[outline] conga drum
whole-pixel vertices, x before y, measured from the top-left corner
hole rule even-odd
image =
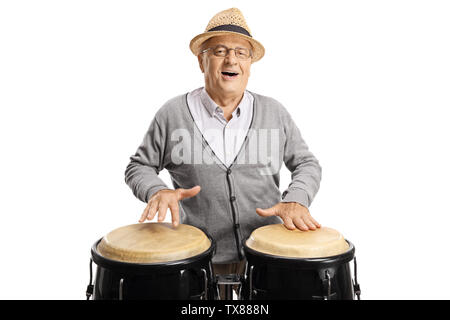
[[[114,230],[93,244],[91,251],[91,280],[87,292],[88,300],[92,292],[94,300],[131,299],[181,299],[185,300],[196,299],[214,299],[218,293],[214,287],[211,260],[215,250],[215,244],[212,238],[201,230],[189,225],[181,224],[175,228],[170,223],[144,223],[129,225]],[[97,265],[95,283],[92,285],[92,261]]]
[[[295,230],[288,230],[283,224],[275,224],[261,227],[253,231],[248,239],[243,241],[243,245],[247,263],[241,295],[243,299],[256,300],[265,299],[269,300],[284,299],[306,299],[310,300],[353,299],[355,294],[359,297],[360,291],[356,276],[356,269],[355,246],[349,241],[344,239],[338,231],[325,227],[307,231]],[[353,259],[355,276],[354,283],[351,274],[350,263]]]

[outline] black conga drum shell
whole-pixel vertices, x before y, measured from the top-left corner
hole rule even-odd
[[[346,240],[349,246],[348,250],[341,254],[333,256],[317,258],[294,258],[272,255],[256,251],[248,247],[244,239],[243,244],[244,250],[247,261],[247,265],[241,296],[245,300],[249,299],[256,300],[308,300],[321,299],[352,300],[354,296],[350,266],[350,262],[354,257],[355,249],[352,243]],[[330,290],[328,290],[327,283],[331,284]],[[329,277],[329,282],[326,276],[327,272]],[[250,292],[250,284],[252,287],[252,292]],[[250,273],[252,277],[250,280]]]
[[[211,243],[210,248],[198,255],[180,260],[170,261],[162,263],[130,263],[113,260],[104,257],[98,252],[97,247],[102,239],[100,239],[91,247],[91,256],[97,267],[93,296],[93,300],[115,300],[119,299],[134,300],[176,300],[215,299],[217,294],[215,289],[213,275],[211,268],[211,260],[215,252],[215,243],[213,239],[207,235]],[[207,287],[207,296],[205,296],[205,284]],[[204,280],[206,275],[207,281]]]

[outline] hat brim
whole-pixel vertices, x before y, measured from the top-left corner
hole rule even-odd
[[[194,37],[190,42],[190,49],[196,57],[200,52],[200,47],[203,42],[215,36],[234,34],[247,40],[252,44],[253,50],[252,63],[257,61],[261,59],[265,54],[265,50],[261,43],[251,37],[245,35],[237,32],[227,31],[212,31],[208,32],[205,32]]]

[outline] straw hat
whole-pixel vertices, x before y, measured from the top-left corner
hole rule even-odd
[[[253,52],[252,63],[258,61],[264,56],[265,50],[262,44],[254,39],[253,38],[241,11],[236,8],[231,8],[217,13],[209,22],[204,33],[198,35],[193,38],[190,43],[190,49],[196,57],[200,52],[200,48],[202,43],[212,37],[216,36],[232,34],[238,35],[249,41],[253,47]]]

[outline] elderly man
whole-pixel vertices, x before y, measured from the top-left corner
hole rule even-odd
[[[125,179],[136,197],[147,203],[139,221],[153,220],[158,214],[158,221],[163,221],[170,210],[174,228],[181,222],[193,225],[206,231],[215,239],[217,248],[213,261],[215,274],[242,273],[244,268],[242,242],[255,229],[264,225],[283,222],[287,229],[314,230],[321,226],[310,214],[308,208],[319,188],[321,176],[321,168],[317,160],[309,150],[292,118],[284,107],[275,99],[246,90],[252,64],[264,56],[264,47],[252,37],[241,12],[236,7],[215,14],[210,21],[205,32],[193,38],[190,44],[191,51],[197,56],[200,69],[204,74],[205,86],[170,99],[159,109],[150,125],[142,143],[126,168]],[[282,161],[291,172],[292,180],[287,190],[281,194],[279,190],[279,169]],[[170,189],[157,175],[163,168],[169,171],[174,189]]]

